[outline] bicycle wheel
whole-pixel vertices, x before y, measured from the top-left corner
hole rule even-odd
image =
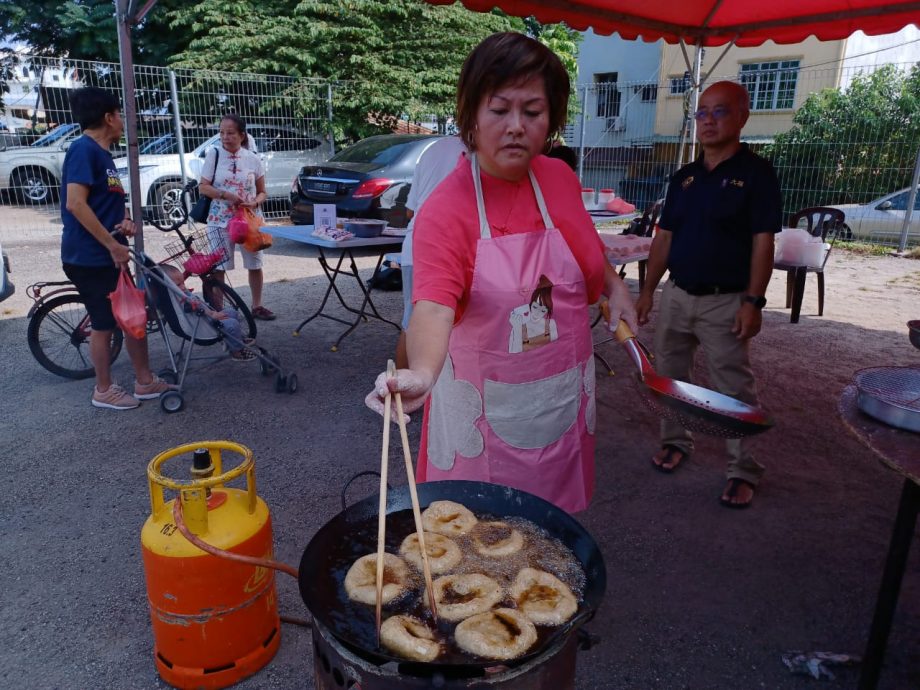
[[[46,301],[35,312],[29,322],[27,336],[29,348],[36,360],[45,368],[54,374],[73,379],[91,378],[95,372],[90,356],[90,321],[82,299],[78,294],[62,294]],[[111,362],[115,361],[121,351],[123,340],[123,333],[117,329],[112,333]]]
[[[239,313],[243,338],[256,338],[257,326],[249,308],[241,297],[228,285],[213,279],[202,277],[203,289],[202,294],[213,309],[220,311],[228,305],[233,308]]]

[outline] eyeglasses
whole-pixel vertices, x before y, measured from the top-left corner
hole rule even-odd
[[[231,159],[231,173],[234,175],[238,174],[237,173],[237,162],[235,159]]]
[[[727,117],[731,113],[731,109],[723,106],[715,106],[712,110],[702,109],[697,110],[694,114],[694,118],[698,121],[702,121],[707,119],[711,116],[715,120],[721,120]]]

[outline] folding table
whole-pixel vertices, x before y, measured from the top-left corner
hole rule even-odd
[[[400,247],[404,238],[396,236],[384,236],[369,238],[354,238],[342,241],[336,241],[312,236],[313,225],[298,225],[296,226],[267,226],[262,229],[274,237],[286,239],[316,247],[319,253],[318,259],[329,283],[322,300],[316,311],[299,324],[292,335],[298,336],[305,325],[318,317],[323,317],[349,326],[339,337],[331,348],[333,352],[337,351],[344,338],[354,331],[362,320],[366,320],[370,317],[391,325],[399,331],[401,325],[381,316],[373,302],[370,292],[360,277],[352,250],[372,248],[378,251],[378,255],[375,270],[379,269],[386,253]],[[355,308],[346,302],[336,283],[339,275],[351,276],[355,279],[363,295],[363,299],[359,308]],[[333,292],[344,309],[355,315],[354,321],[350,321],[324,312],[330,296]],[[347,257],[348,265],[344,270],[342,266]],[[330,258],[334,259],[334,265],[330,262]]]

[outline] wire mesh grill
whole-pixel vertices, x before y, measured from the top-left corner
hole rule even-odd
[[[216,228],[203,228],[195,231],[176,241],[170,242],[163,246],[168,256],[160,263],[168,263],[190,274],[199,275],[205,274],[220,267],[233,254],[234,246],[226,232]]]
[[[650,391],[642,380],[641,376],[637,374],[634,379],[637,391],[644,403],[655,415],[677,424],[690,431],[719,438],[732,439],[742,438],[748,435],[735,429],[699,416],[684,414],[672,407],[661,403],[654,393]]]
[[[908,367],[876,367],[858,371],[855,378],[856,386],[860,393],[870,396],[881,402],[900,407],[920,414],[920,369]]]

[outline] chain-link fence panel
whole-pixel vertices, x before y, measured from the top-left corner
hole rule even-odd
[[[742,83],[749,89],[751,114],[741,139],[774,164],[781,183],[785,216],[809,206],[840,206],[847,215],[846,238],[898,247],[910,195],[910,186],[920,150],[920,121],[912,111],[920,95],[920,67],[912,64],[876,68],[844,67],[799,70],[795,60],[743,65],[740,73],[709,77],[708,84],[724,79]],[[690,78],[677,77],[664,82],[603,82],[578,85],[579,116],[566,127],[565,141],[577,154],[577,169],[584,188],[615,193],[642,210],[664,196],[670,174],[697,154],[690,100]],[[916,195],[906,243],[920,245],[920,195]]]
[[[743,82],[751,93],[751,114],[742,139],[774,163],[783,188],[785,214],[812,205],[843,206],[849,235],[856,239],[897,246],[910,198],[909,189],[920,144],[920,121],[910,109],[920,96],[920,71],[916,65],[891,65],[878,69],[834,66],[802,70],[794,60],[743,65],[737,74],[709,77],[707,84],[722,78]],[[372,132],[454,133],[453,118],[418,103],[400,118],[384,118],[361,106],[353,85],[281,76],[137,66],[135,71],[140,155],[140,183],[145,213],[181,219],[180,196],[183,180],[199,178],[206,148],[216,143],[220,116],[233,111],[246,119],[252,142],[263,160],[269,197],[265,210],[268,219],[287,219],[291,185],[301,166],[324,162],[341,145]],[[696,154],[688,76],[645,82],[602,81],[575,87],[574,119],[565,126],[565,143],[577,153],[575,167],[584,188],[614,193],[642,210],[664,196],[670,174]],[[121,92],[118,64],[23,57],[4,97],[7,131],[0,143],[0,194],[7,211],[0,218],[0,237],[60,230],[59,185],[64,153],[80,130],[71,120],[67,99],[70,90],[90,84]],[[920,207],[913,214],[908,242],[920,244]],[[127,188],[127,165],[123,149],[112,151]],[[366,112],[367,132],[354,129],[354,112]]]

